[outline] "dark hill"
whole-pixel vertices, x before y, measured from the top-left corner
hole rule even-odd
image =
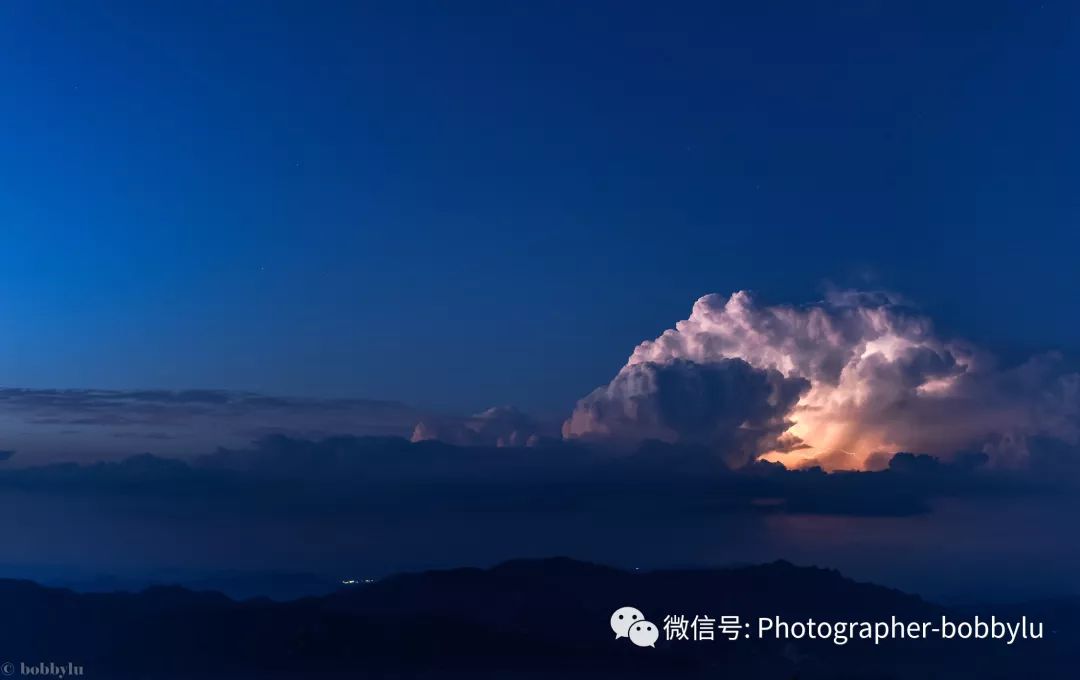
[[[490,569],[458,569],[399,575],[318,598],[279,603],[263,600],[236,602],[221,595],[158,587],[136,594],[80,594],[21,581],[0,581],[0,645],[4,659],[15,663],[74,662],[84,667],[85,677],[237,678],[398,677],[654,677],[823,678],[1075,678],[1077,602],[1065,600],[1032,608],[1047,617],[1048,639],[1016,643],[929,640],[882,643],[854,640],[841,646],[822,640],[783,641],[754,639],[668,642],[662,636],[655,649],[639,648],[613,635],[607,619],[618,606],[635,606],[661,627],[664,615],[736,615],[755,626],[758,616],[780,616],[789,620],[940,620],[941,615],[972,617],[977,611],[952,612],[897,590],[851,581],[835,571],[776,563],[741,568],[630,572],[562,558],[507,562]],[[1004,613],[1022,615],[1019,605]]]

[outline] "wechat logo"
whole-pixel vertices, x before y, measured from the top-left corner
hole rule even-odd
[[[616,639],[626,637],[635,645],[641,647],[654,647],[659,635],[658,629],[656,625],[646,620],[642,612],[636,608],[627,606],[615,610],[610,619],[610,626],[616,635]]]

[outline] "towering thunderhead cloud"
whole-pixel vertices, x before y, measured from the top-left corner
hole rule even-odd
[[[862,468],[882,466],[891,452],[906,450],[946,456],[959,450],[982,449],[998,464],[1022,463],[1032,437],[1047,436],[1075,444],[1080,438],[1080,374],[1067,372],[1056,354],[1039,355],[1018,366],[1001,370],[991,356],[963,342],[941,340],[934,333],[930,321],[886,294],[851,292],[831,295],[827,300],[810,306],[757,306],[747,292],[738,292],[726,299],[714,294],[698,299],[689,318],[654,340],[640,344],[612,382],[582,399],[563,427],[563,436],[625,440],[649,438],[707,443],[732,462],[762,457],[792,465],[819,464],[829,469]]]
[[[597,389],[579,402],[572,416],[563,426],[564,436],[599,438],[630,444],[646,439],[702,444],[715,448],[731,463],[741,464],[753,459],[758,453],[779,446],[781,434],[793,424],[786,417],[809,386],[808,382],[798,377],[788,378],[775,369],[759,369],[740,359],[723,358],[709,363],[699,363],[678,358],[660,362],[649,361],[627,364],[608,385]]]

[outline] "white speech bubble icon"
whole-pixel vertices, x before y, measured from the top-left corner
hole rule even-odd
[[[642,612],[636,608],[627,606],[618,609],[611,615],[610,622],[611,629],[616,633],[616,639],[623,637],[627,637],[629,628],[634,623],[644,620]]]
[[[631,625],[628,634],[630,639],[636,646],[643,647],[654,647],[659,635],[656,625],[648,621],[642,620]]]

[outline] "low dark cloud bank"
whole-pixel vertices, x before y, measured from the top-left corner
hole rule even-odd
[[[187,461],[144,454],[119,461],[89,464],[61,463],[0,471],[0,491],[110,497],[121,495],[151,498],[155,504],[238,504],[252,513],[286,511],[296,514],[413,513],[445,510],[649,514],[656,516],[707,515],[726,513],[784,513],[867,516],[907,516],[927,512],[938,498],[992,498],[1068,489],[1075,485],[1076,471],[1067,467],[1074,457],[1063,451],[1056,458],[1050,446],[1044,464],[1023,472],[988,468],[984,453],[959,454],[948,462],[926,455],[899,453],[880,471],[826,473],[819,468],[789,470],[776,463],[759,462],[733,469],[709,453],[707,446],[648,442],[629,453],[581,444],[557,443],[527,448],[459,447],[435,441],[412,443],[400,438],[337,437],[314,441],[270,435],[248,448],[223,450]]]
[[[339,437],[311,440],[271,435],[248,447],[227,449],[187,460],[145,455],[89,464],[59,463],[18,468],[0,464],[0,538],[7,552],[6,573],[33,579],[46,572],[85,582],[96,574],[147,574],[165,567],[198,571],[279,569],[319,574],[331,579],[376,576],[406,569],[492,563],[513,557],[563,554],[628,566],[667,566],[789,559],[843,568],[860,577],[925,592],[954,593],[960,590],[1001,593],[1007,587],[1028,594],[1073,587],[1080,554],[1068,539],[1080,489],[1076,451],[1048,441],[1025,470],[989,466],[984,452],[959,453],[948,460],[902,452],[877,472],[825,472],[820,469],[789,470],[776,463],[759,462],[731,469],[704,445],[648,442],[632,450],[575,442],[553,442],[530,447],[459,447],[436,441],[411,442],[403,438]],[[1029,564],[1053,555],[1053,570],[1030,571]]]
[[[220,446],[242,446],[259,437],[276,434],[313,438],[344,434],[359,435],[407,436],[424,413],[398,402],[358,399],[319,399],[270,396],[256,393],[221,390],[93,390],[4,388],[0,390],[0,446],[22,452],[18,463],[24,466],[43,459],[77,460],[115,458],[146,451],[175,456],[188,456]]]

